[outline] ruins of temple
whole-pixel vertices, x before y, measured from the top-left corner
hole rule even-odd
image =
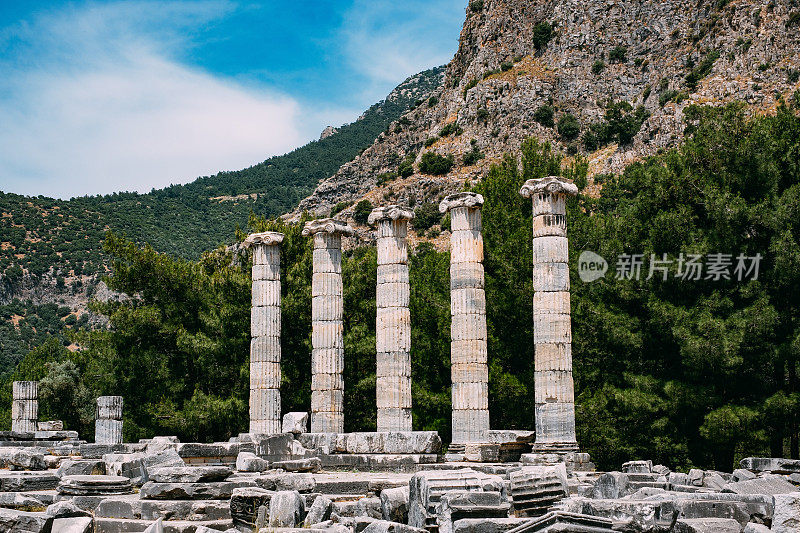
[[[678,472],[645,460],[629,461],[613,472],[598,472],[577,444],[575,423],[566,206],[577,187],[559,176],[528,180],[519,192],[533,203],[533,345],[535,432],[490,428],[488,355],[481,213],[484,198],[468,191],[443,198],[439,210],[450,214],[451,360],[453,438],[446,451],[436,431],[413,431],[425,423],[412,418],[411,324],[407,226],[414,213],[395,204],[377,208],[369,215],[377,238],[376,317],[377,431],[344,433],[344,328],[342,240],[354,233],[350,226],[333,219],[310,220],[302,230],[313,244],[311,396],[310,412],[281,412],[281,246],[284,236],[277,232],[253,233],[244,242],[252,254],[252,284],[249,428],[225,443],[183,443],[170,435],[124,443],[124,398],[116,396],[97,397],[94,442],[88,442],[56,421],[39,422],[37,382],[13,383],[12,431],[0,433],[0,531],[56,533],[249,533],[268,530],[325,533],[610,533],[614,531],[637,533],[784,533],[800,531],[800,461],[772,458],[745,458],[734,473],[698,470]]]

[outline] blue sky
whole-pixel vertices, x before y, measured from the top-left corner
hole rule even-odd
[[[450,61],[457,48],[466,0],[347,0],[278,2],[215,1],[154,2],[0,1],[0,191],[65,198],[124,190],[145,192],[174,183],[184,183],[206,174],[246,167],[275,154],[284,153],[316,137],[325,126],[350,122],[409,75]]]

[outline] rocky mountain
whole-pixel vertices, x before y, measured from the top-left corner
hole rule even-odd
[[[447,67],[444,83],[425,104],[407,112],[358,157],[343,166],[301,203],[299,208],[321,216],[338,204],[367,200],[372,203],[399,202],[414,206],[463,187],[465,183],[479,179],[503,154],[516,151],[524,139],[532,137],[551,142],[561,151],[587,159],[590,177],[623,169],[627,165],[682,141],[685,109],[694,104],[718,105],[738,100],[756,113],[770,113],[782,99],[800,98],[800,7],[798,0],[631,0],[472,0],[468,5],[458,51]],[[355,208],[350,206],[340,216],[352,216]]]

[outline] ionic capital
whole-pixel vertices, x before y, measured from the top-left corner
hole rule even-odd
[[[484,199],[482,195],[472,192],[461,192],[459,193],[449,195],[443,199],[439,206],[440,213],[446,213],[453,209],[465,207],[479,209],[484,205]]]
[[[310,221],[306,223],[302,231],[302,235],[306,236],[315,235],[319,233],[323,233],[347,235],[353,235],[355,230],[346,223],[330,218],[320,219]]]
[[[520,194],[526,198],[530,198],[536,194],[542,193],[571,195],[573,196],[578,194],[578,187],[574,185],[573,181],[559,176],[549,176],[547,177],[527,180],[521,189]]]
[[[368,218],[368,223],[373,224],[385,220],[410,220],[414,218],[414,212],[397,205],[389,205],[387,206],[377,207],[371,212]]]
[[[248,248],[258,244],[271,245],[279,245],[284,239],[284,234],[277,232],[264,232],[260,233],[251,234],[244,240],[244,246]]]

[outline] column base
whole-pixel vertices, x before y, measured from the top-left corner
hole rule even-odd
[[[557,450],[552,447],[547,451],[536,451],[536,445],[534,445],[534,452],[520,455],[523,466],[542,466],[555,465],[564,463],[568,472],[595,472],[595,466],[591,461],[590,454],[579,452],[576,445],[573,451]]]
[[[562,453],[579,452],[579,447],[577,442],[552,442],[546,443],[534,442],[532,445],[532,449],[533,453],[545,454],[554,453]]]

